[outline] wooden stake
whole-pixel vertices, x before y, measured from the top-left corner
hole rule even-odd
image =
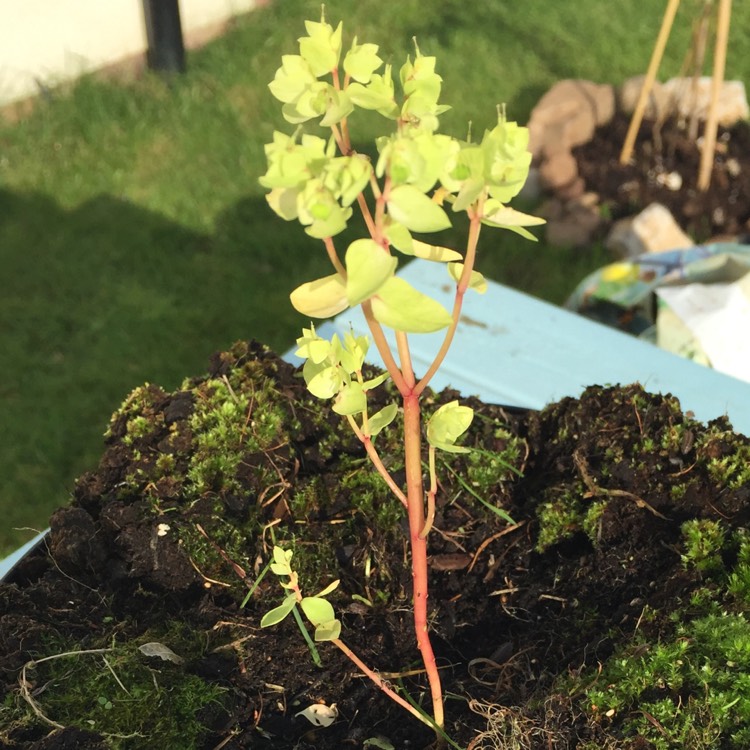
[[[719,96],[724,77],[731,11],[731,0],[720,0],[718,12],[717,32],[714,59],[710,107],[706,124],[698,180],[698,189],[705,193],[710,184],[711,174],[714,158],[718,125],[718,106]]]
[[[691,110],[688,129],[688,138],[692,141],[697,141],[699,121],[697,106],[699,80],[702,74],[706,49],[709,26],[710,4],[706,2],[702,11],[700,19],[694,25],[692,46],[691,50],[693,69],[692,74],[690,106]]]
[[[680,0],[669,0],[662,24],[652,55],[647,73],[630,124],[620,156],[620,164],[627,164],[631,157],[637,132],[643,118],[647,101],[653,86]]]

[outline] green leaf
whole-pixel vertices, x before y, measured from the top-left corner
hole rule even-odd
[[[335,613],[332,605],[326,599],[319,597],[304,597],[300,603],[300,607],[310,622],[315,626],[335,620]]]
[[[335,236],[346,228],[346,224],[352,213],[352,209],[343,207],[338,203],[334,194],[326,185],[323,179],[317,178],[308,180],[298,198],[299,221],[306,226],[306,233],[319,239]]]
[[[319,642],[336,640],[340,637],[341,627],[340,621],[335,619],[317,626],[314,635],[315,641]]]
[[[485,165],[484,175],[491,197],[504,203],[508,201],[520,191],[527,177],[532,156],[528,150],[529,133],[527,128],[518,126],[516,122],[507,122],[502,111],[498,115],[498,125],[484,134],[481,146]]]
[[[355,105],[364,109],[373,110],[390,119],[396,119],[398,115],[398,107],[394,99],[394,89],[390,65],[386,65],[384,75],[374,74],[367,86],[357,82],[351,83],[346,90],[351,100]]]
[[[367,336],[354,337],[351,332],[347,332],[344,337],[344,344],[337,347],[337,352],[342,367],[350,374],[360,371],[364,362],[369,346],[369,340]]]
[[[303,367],[303,375],[308,389],[315,397],[323,399],[327,399],[331,398],[337,394],[344,384],[340,368],[325,362],[317,364],[308,358]]]
[[[371,390],[375,388],[384,382],[391,376],[386,372],[379,375],[372,379],[363,382],[362,386],[365,391]]]
[[[315,596],[321,598],[322,598],[333,592],[339,585],[340,581],[337,579],[330,584]]]
[[[290,614],[296,603],[296,594],[291,594],[286,597],[281,605],[269,611],[262,617],[260,625],[262,628],[276,625],[282,621]]]
[[[291,303],[297,311],[306,316],[316,318],[327,318],[335,315],[347,308],[346,285],[341,276],[336,273],[329,276],[305,283],[296,288],[290,295]]]
[[[480,294],[484,294],[487,290],[488,286],[484,277],[480,272],[472,270],[470,277],[468,288],[476,291]],[[458,283],[463,272],[464,267],[464,263],[448,263],[447,266],[448,271],[452,278]]]
[[[368,421],[369,437],[375,437],[381,431],[391,423],[398,413],[398,406],[395,404],[390,404],[371,416]]]
[[[470,449],[455,445],[456,440],[467,430],[473,419],[473,410],[469,407],[463,406],[456,400],[441,406],[428,421],[427,430],[427,438],[429,445],[451,453],[468,453]]]
[[[452,162],[460,149],[459,141],[446,135],[426,132],[418,132],[413,139],[415,144],[422,159],[422,166],[421,175],[416,179],[412,180],[413,184],[423,193],[433,188],[448,164]]]
[[[394,329],[409,333],[427,333],[436,331],[451,325],[452,317],[444,307],[428,296],[418,291],[401,278],[393,277],[386,282],[372,299],[372,308],[374,316],[379,322]]]
[[[335,402],[332,407],[333,411],[343,416],[359,414],[365,411],[367,407],[367,399],[361,385],[357,382],[353,382],[341,389]]]
[[[266,199],[269,205],[274,212],[283,219],[289,221],[298,218],[297,202],[299,190],[295,188],[275,188],[266,195]]]
[[[515,227],[536,226],[545,224],[546,220],[540,217],[527,214],[510,207],[502,205],[499,201],[491,200],[485,204],[485,212],[483,218],[484,223],[505,228]]]
[[[355,306],[368,299],[394,274],[397,264],[397,259],[393,257],[372,239],[361,239],[355,241],[348,247],[345,258],[347,273],[346,289],[347,299],[350,306]]]
[[[341,21],[335,30],[327,23],[323,21],[319,22],[306,21],[305,24],[308,36],[299,39],[300,49],[300,54],[308,64],[313,74],[318,77],[329,73],[338,66],[342,40],[342,25]]]
[[[274,546],[273,553],[274,564],[285,566],[290,571],[290,562],[293,556],[293,550],[285,550],[279,546]]]
[[[282,114],[287,121],[293,124],[299,124],[320,116],[324,114],[326,110],[330,85],[322,81],[313,81],[293,102],[285,103],[282,108]]]
[[[545,219],[521,212],[509,207],[505,206],[497,200],[491,199],[485,203],[485,214],[482,220],[484,224],[495,227],[509,230],[531,241],[539,241],[536,236],[523,227],[530,226],[538,226],[546,223]]]
[[[538,237],[537,237],[529,231],[522,227],[512,226],[503,226],[494,224],[490,224],[490,226],[506,229],[519,235],[526,239],[531,241],[538,242]]]
[[[456,261],[462,259],[461,254],[456,251],[446,247],[433,245],[428,244],[418,240],[413,240],[412,247],[413,255],[426,260],[440,262]]]
[[[379,68],[383,61],[377,54],[378,50],[378,45],[367,43],[360,45],[357,44],[357,38],[355,37],[351,47],[344,58],[343,67],[345,72],[353,79],[361,84],[365,84],[369,83],[375,70]]]
[[[299,55],[282,55],[282,66],[277,70],[273,81],[268,85],[274,97],[284,103],[291,103],[298,99],[308,86],[316,81],[308,63]]]
[[[379,750],[396,750],[394,745],[384,737],[372,737],[364,740],[363,744],[363,748],[370,747],[376,748]]]
[[[413,248],[413,239],[410,233],[406,227],[392,220],[392,217],[386,217],[386,225],[385,232],[388,242],[401,252],[408,255],[414,255]]]
[[[313,326],[309,329],[303,329],[303,336],[296,340],[298,348],[295,352],[295,356],[306,359],[310,359],[316,364],[320,364],[326,360],[331,350],[331,343],[316,334]]]
[[[413,64],[409,56],[400,71],[400,77],[404,94],[408,97],[417,94],[436,102],[439,97],[442,79],[435,71],[436,57],[432,56],[423,56],[418,49]]]
[[[407,136],[395,135],[389,138],[380,138],[377,142],[379,156],[375,170],[377,175],[381,177],[387,172],[391,180],[392,187],[409,183],[414,184],[421,178],[425,170],[425,162],[423,156],[419,153],[419,149],[415,139]],[[426,192],[433,185],[428,185],[425,189],[419,188],[422,192]]]
[[[372,166],[367,158],[359,154],[334,158],[327,161],[323,174],[323,183],[340,201],[343,206],[351,205],[368,184],[372,173]]]
[[[451,226],[450,220],[443,209],[415,187],[411,185],[402,185],[395,188],[390,192],[387,204],[389,213],[395,222],[402,224],[410,230],[420,232],[431,232],[443,230]]]
[[[328,88],[328,96],[325,114],[320,124],[325,127],[329,127],[342,121],[353,111],[354,106],[348,94],[344,91],[335,90],[332,86]]]

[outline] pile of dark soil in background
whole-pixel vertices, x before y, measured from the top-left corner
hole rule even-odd
[[[609,123],[598,128],[590,142],[573,150],[580,176],[585,180],[586,190],[596,192],[607,215],[615,220],[636,214],[655,201],[668,208],[681,228],[698,243],[719,235],[750,235],[750,123],[740,122],[731,128],[720,128],[709,189],[703,193],[697,187],[700,159],[699,144],[688,136],[687,126],[672,118],[660,124],[644,120],[639,128],[632,157],[626,166],[618,162],[631,117],[618,111]],[[704,132],[702,123],[698,135]]]

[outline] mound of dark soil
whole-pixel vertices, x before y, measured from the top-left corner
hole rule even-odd
[[[689,138],[685,126],[673,118],[661,124],[644,120],[639,129],[631,162],[625,166],[618,162],[631,117],[619,111],[609,123],[597,129],[591,141],[574,150],[580,175],[584,178],[586,189],[597,193],[605,210],[614,220],[636,214],[655,201],[669,208],[679,225],[698,243],[718,235],[745,235],[750,233],[750,124],[742,121],[730,129],[720,128],[709,190],[702,192],[697,187],[700,159],[700,152],[696,140]]]
[[[316,667],[291,617],[275,628],[259,629],[261,616],[279,603],[284,593],[271,575],[262,578],[243,609],[239,604],[260,576],[275,543],[294,549],[304,591],[314,592],[338,577],[342,583],[331,599],[344,623],[342,637],[363,659],[413,699],[424,703],[426,691],[409,618],[411,579],[402,509],[363,459],[361,447],[335,416],[311,402],[291,367],[260,346],[243,344],[213,359],[210,373],[169,394],[152,385],[134,392],[113,419],[99,468],[79,479],[72,504],[54,514],[46,545],[24,561],[0,587],[0,748],[224,748],[357,748],[365,746],[425,749],[435,740],[430,731],[381,694],[333,646],[320,644],[322,667]],[[579,400],[567,399],[538,413],[520,414],[478,402],[468,443],[483,451],[449,458],[441,465],[437,526],[431,534],[431,627],[448,701],[446,731],[462,747],[499,747],[512,734],[518,748],[651,748],[670,727],[644,707],[648,699],[673,700],[679,714],[703,689],[654,683],[639,701],[609,710],[593,704],[590,692],[613,655],[679,636],[674,613],[692,605],[695,593],[720,586],[702,567],[686,565],[684,522],[696,519],[720,523],[727,537],[750,521],[750,489],[745,470],[749,443],[721,420],[705,428],[682,414],[675,399],[647,394],[639,386],[590,387]],[[318,729],[297,713],[318,702],[337,705],[338,721]],[[397,443],[380,435],[378,448],[400,482]],[[164,660],[140,650],[145,643],[165,645],[176,659]],[[457,395],[425,396],[428,409]],[[735,747],[722,729],[714,747]],[[723,606],[745,611],[737,595]],[[492,508],[502,508],[514,522],[498,517]],[[739,717],[730,732],[745,729]],[[711,728],[719,719],[704,712]]]

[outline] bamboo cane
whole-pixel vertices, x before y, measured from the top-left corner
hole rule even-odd
[[[688,130],[688,138],[692,141],[697,141],[699,119],[697,106],[699,79],[702,74],[705,57],[708,33],[710,4],[705,2],[700,19],[695,23],[691,50],[693,67],[690,100],[690,114]]]
[[[637,132],[643,118],[647,101],[653,86],[680,0],[669,0],[649,65],[645,79],[629,127],[620,156],[620,164],[627,164],[631,157]]]
[[[705,128],[698,180],[698,189],[704,192],[709,188],[715,150],[718,125],[718,106],[720,89],[723,83],[731,12],[731,0],[720,0],[718,11],[717,31],[714,60],[710,107]]]

